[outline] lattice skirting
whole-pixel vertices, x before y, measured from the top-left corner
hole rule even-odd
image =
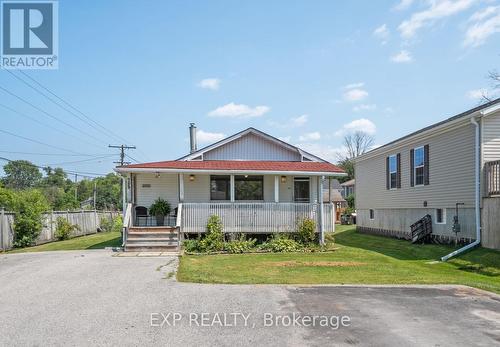
[[[392,230],[373,228],[367,227],[357,226],[357,231],[361,233],[383,236],[407,240],[411,240],[411,233],[407,232]],[[440,235],[430,234],[432,243],[441,244],[455,244],[456,240],[454,236],[444,235]],[[459,238],[457,242],[459,245],[463,245],[468,244],[474,241],[476,239],[468,238]]]

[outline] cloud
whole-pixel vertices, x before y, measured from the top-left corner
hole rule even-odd
[[[347,90],[356,88],[360,88],[364,86],[366,84],[363,82],[358,82],[354,83],[348,84],[343,87],[343,89]]]
[[[200,130],[197,131],[196,137],[198,142],[201,143],[211,143],[219,141],[227,137],[226,136],[226,135],[222,133],[217,133],[207,132],[200,129]]]
[[[376,126],[373,122],[368,119],[364,118],[354,120],[351,122],[343,125],[342,129],[338,130],[335,134],[337,136],[341,136],[348,133],[361,132],[363,132],[369,135],[374,135],[376,132]]]
[[[429,7],[422,11],[414,13],[410,18],[404,21],[399,25],[398,29],[401,35],[404,39],[409,39],[415,36],[418,30],[425,26],[431,25],[437,21],[448,17],[468,9],[472,5],[478,0],[458,0],[454,1],[450,0],[432,0],[428,1]]]
[[[301,141],[315,141],[320,139],[321,138],[321,134],[318,132],[309,132],[311,133],[307,133],[300,136],[299,139]]]
[[[373,36],[382,41],[382,45],[383,44],[387,43],[387,39],[389,38],[390,32],[387,28],[386,24],[383,24],[375,29],[373,32]]]
[[[401,11],[406,9],[410,7],[414,1],[415,0],[401,0],[397,5],[392,8],[397,11]]]
[[[392,56],[391,56],[390,60],[393,62],[398,63],[409,63],[413,61],[413,59],[410,52],[405,50],[403,50],[398,53]]]
[[[291,118],[290,121],[291,126],[295,127],[299,127],[304,125],[308,121],[309,115],[305,114],[299,116]]]
[[[470,24],[466,31],[463,45],[467,47],[476,47],[484,44],[489,37],[494,34],[500,32],[500,6],[491,6],[476,12],[470,17],[469,22]]]
[[[231,103],[221,106],[212,111],[208,112],[208,116],[213,117],[238,118],[246,118],[261,117],[266,113],[270,111],[270,107],[266,106],[261,106],[251,107],[247,105],[243,104],[236,104],[232,101]]]
[[[301,142],[303,143],[296,144],[296,146],[312,154],[331,162],[337,162],[340,156],[345,156],[348,150],[344,147],[334,147],[327,145],[317,143]]]
[[[371,111],[376,109],[377,108],[376,104],[363,104],[355,106],[354,105],[353,110],[354,112]]]
[[[466,96],[470,99],[478,101],[482,101],[481,100],[485,101],[488,99],[495,98],[500,95],[500,90],[489,90],[485,88],[481,88],[479,89],[471,90],[466,93]]]
[[[352,102],[355,101],[359,101],[365,99],[369,95],[367,91],[363,89],[357,88],[353,88],[355,89],[350,89],[345,92],[344,91],[343,98],[344,100]]]
[[[197,86],[201,88],[213,90],[218,90],[220,87],[221,80],[217,78],[206,78],[208,79],[204,79],[197,83]]]

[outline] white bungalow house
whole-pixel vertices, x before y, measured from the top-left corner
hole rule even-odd
[[[126,250],[152,249],[178,246],[178,240],[191,234],[203,233],[210,215],[220,215],[226,233],[240,233],[263,234],[279,232],[291,232],[295,230],[297,221],[307,217],[315,220],[322,241],[323,231],[334,231],[335,206],[332,202],[323,202],[322,187],[324,180],[346,175],[340,168],[318,157],[256,129],[249,128],[218,142],[201,149],[196,149],[196,127],[190,124],[191,153],[176,160],[118,166],[115,170],[124,177],[124,244]],[[158,197],[169,201],[173,212],[164,219],[164,226],[158,226],[155,217],[148,214],[149,208]]]

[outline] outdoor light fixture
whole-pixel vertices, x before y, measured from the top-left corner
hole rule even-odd
[[[193,174],[189,175],[189,179],[190,181],[194,181],[195,180],[195,176],[196,175]]]
[[[281,183],[286,183],[287,179],[287,177],[285,176],[281,176]]]
[[[155,173],[156,178],[160,178],[160,173],[158,172]]]
[[[245,178],[248,178],[248,175],[244,175]]]

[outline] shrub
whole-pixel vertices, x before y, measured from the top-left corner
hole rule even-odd
[[[346,197],[346,200],[348,204],[348,208],[349,207],[352,209],[356,208],[355,207],[355,196],[354,194],[350,194],[350,195]]]
[[[216,215],[213,215],[209,217],[206,228],[206,233],[204,238],[200,242],[200,251],[205,252],[211,252],[222,251],[224,247],[224,241],[223,226],[220,217]]]
[[[261,247],[266,250],[269,250],[273,252],[295,252],[300,250],[301,248],[300,244],[295,241],[287,236],[283,235],[277,235],[279,236],[274,236]]]
[[[113,228],[113,223],[114,225],[113,219],[107,217],[100,220],[100,230],[104,232],[110,232]]]
[[[187,239],[183,241],[183,245],[186,252],[199,252],[200,250],[200,240],[198,239]]]
[[[70,223],[64,218],[62,217],[58,217],[56,222],[57,224],[55,233],[55,237],[59,240],[65,240],[69,239],[73,231],[78,230],[78,226]]]
[[[297,240],[301,243],[305,245],[311,243],[315,240],[316,234],[315,236],[316,225],[315,221],[309,218],[305,218],[298,223],[297,234]]]
[[[171,209],[171,207],[169,203],[165,200],[159,197],[150,207],[149,213],[153,216],[166,216],[170,213]]]
[[[121,215],[119,215],[115,217],[114,216],[113,221],[111,231],[116,232],[121,232],[123,228],[123,220]]]
[[[49,205],[42,193],[37,190],[27,190],[23,191],[17,192],[13,198],[12,205],[15,214],[14,230],[15,234],[14,245],[16,247],[24,247],[33,245],[40,234],[43,226],[42,222],[43,218],[43,213],[49,209]]]
[[[251,239],[247,240],[243,237],[238,240],[234,240],[229,242],[224,243],[224,250],[228,252],[229,253],[243,253],[248,252],[255,246],[256,240],[257,239]]]

